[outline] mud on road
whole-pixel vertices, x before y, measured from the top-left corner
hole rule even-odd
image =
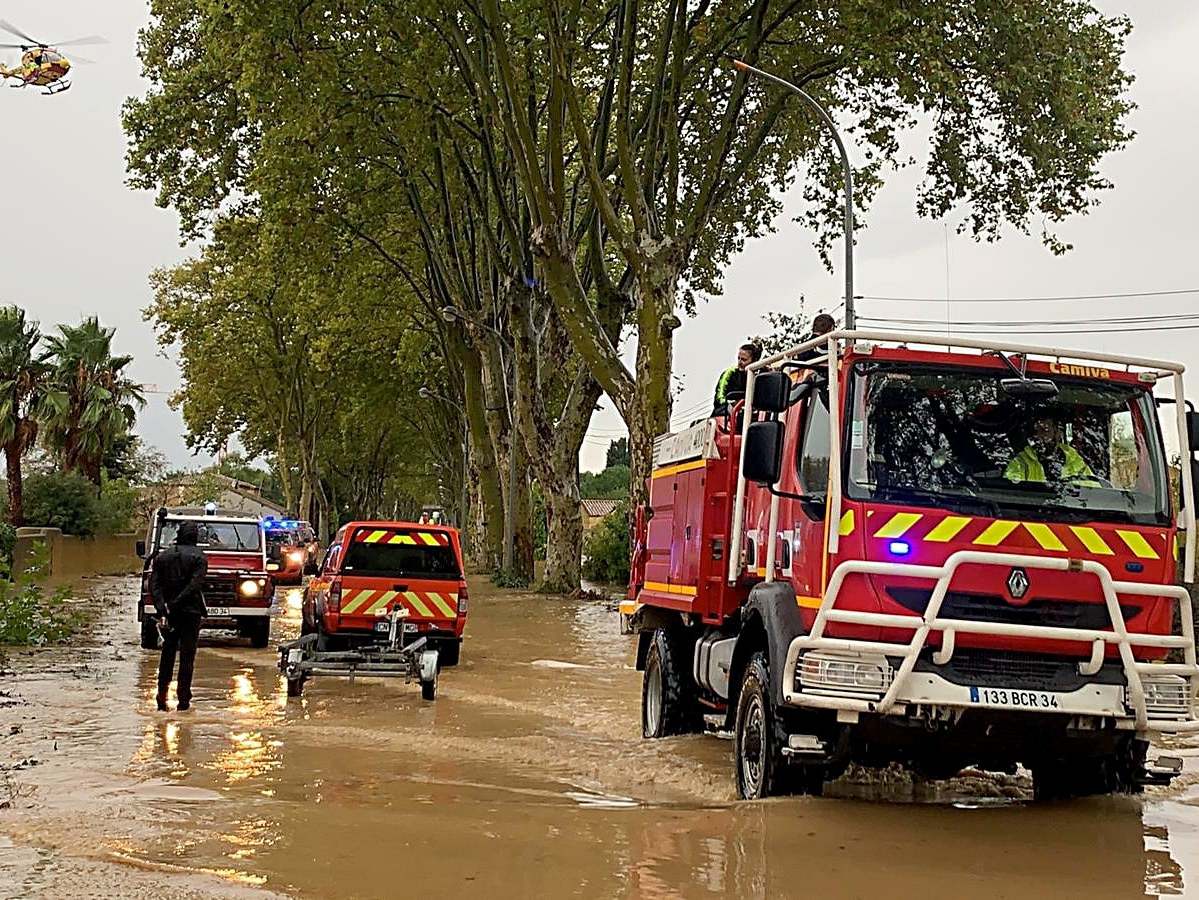
[[[156,655],[138,649],[133,615],[136,580],[97,582],[97,602],[109,603],[93,636],[72,647],[16,655],[0,678],[0,807],[0,886],[0,897],[631,897],[1128,897],[1184,894],[1199,884],[1199,793],[1184,784],[1143,798],[1101,798],[1054,805],[1030,805],[1025,780],[980,776],[928,787],[893,773],[872,773],[836,784],[827,798],[738,803],[733,796],[729,743],[697,736],[647,743],[640,738],[639,689],[631,639],[619,636],[615,614],[602,605],[493,590],[476,581],[461,666],[443,673],[436,703],[423,703],[416,686],[375,680],[313,679],[301,699],[288,700],[273,651],[256,651],[233,637],[205,639],[199,653],[193,711],[157,713],[153,703]],[[288,639],[298,631],[298,591],[286,593],[274,637]]]

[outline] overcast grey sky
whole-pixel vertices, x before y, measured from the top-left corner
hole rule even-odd
[[[22,304],[46,328],[93,313],[117,328],[117,349],[134,355],[133,377],[167,392],[179,385],[176,361],[158,356],[151,328],[140,316],[149,299],[149,271],[182,259],[173,213],[155,208],[150,195],[125,188],[124,147],[118,112],[125,96],[143,91],[135,50],[136,32],[147,20],[146,4],[130,0],[7,0],[0,15],[41,40],[56,41],[93,33],[104,34],[112,44],[83,51],[98,64],[76,67],[72,91],[50,99],[30,90],[1,89],[4,234],[0,244],[0,301]],[[1144,299],[1000,305],[953,303],[952,298],[1064,295],[1199,289],[1195,212],[1199,207],[1199,176],[1193,162],[1199,142],[1199,6],[1191,0],[1100,0],[1103,11],[1129,13],[1136,26],[1128,47],[1127,65],[1137,77],[1131,94],[1139,106],[1130,123],[1139,134],[1128,150],[1107,160],[1104,170],[1117,186],[1091,215],[1067,222],[1059,233],[1076,248],[1064,257],[1054,257],[1034,238],[1008,234],[999,244],[982,245],[951,235],[948,241],[949,318],[954,320],[1071,319],[1196,311],[1199,294]],[[717,373],[732,362],[738,342],[765,329],[761,316],[769,310],[793,311],[801,294],[812,311],[839,306],[842,273],[826,273],[803,233],[786,217],[776,233],[749,244],[728,272],[724,298],[706,306],[677,332],[676,371],[682,386],[675,405],[679,414],[708,405]],[[941,223],[917,219],[914,213],[915,170],[898,174],[878,198],[858,239],[857,291],[866,295],[942,297],[946,294],[946,230]],[[1024,341],[1173,358],[1199,368],[1199,331],[1058,336],[1020,335]],[[184,446],[182,419],[166,405],[166,393],[152,393],[137,430],[177,465],[196,464]],[[601,468],[608,440],[624,431],[606,400],[583,450],[584,468]],[[945,304],[884,304],[863,302],[859,314],[945,319]]]

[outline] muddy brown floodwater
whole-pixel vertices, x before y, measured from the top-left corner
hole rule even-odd
[[[138,649],[132,616],[134,580],[111,580],[94,585],[100,596],[120,599],[104,615],[93,639],[76,648],[17,655],[0,679],[0,795],[12,807],[0,810],[0,897],[43,897],[513,897],[1121,897],[1199,893],[1199,779],[1190,775],[1168,792],[1040,806],[1028,803],[1026,780],[976,776],[936,786],[915,785],[898,774],[867,774],[833,787],[829,797],[739,803],[733,796],[729,743],[696,736],[646,743],[639,734],[639,674],[633,670],[633,641],[618,634],[616,614],[601,605],[494,590],[476,581],[461,667],[444,672],[435,704],[422,703],[417,686],[376,680],[314,679],[301,700],[287,700],[274,655],[219,636],[201,643],[193,711],[160,715],[153,708],[155,655]],[[275,633],[289,638],[298,631],[298,591],[290,591]]]

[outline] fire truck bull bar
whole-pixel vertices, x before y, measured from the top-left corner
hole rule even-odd
[[[835,568],[810,633],[794,639],[789,645],[783,672],[783,695],[788,704],[883,714],[900,714],[905,700],[905,689],[931,632],[942,633],[941,647],[933,655],[934,665],[945,665],[953,658],[956,633],[1092,643],[1091,658],[1078,664],[1081,676],[1095,675],[1103,665],[1107,644],[1117,645],[1127,685],[1127,700],[1133,711],[1137,731],[1182,732],[1199,731],[1199,724],[1191,710],[1199,683],[1190,594],[1180,586],[1114,581],[1107,569],[1096,561],[965,550],[954,553],[940,566],[857,560],[845,561]],[[940,617],[940,609],[956,572],[964,565],[995,565],[1091,574],[1098,580],[1113,630],[1027,625]],[[801,652],[819,650],[903,657],[881,699],[833,696],[806,691],[799,685],[798,665]],[[937,582],[923,615],[915,616],[836,609],[846,577],[856,574],[922,578]],[[1180,605],[1181,636],[1129,632],[1118,603],[1117,594],[1174,598]],[[1187,686],[1185,716],[1174,720],[1149,719],[1142,675],[1184,675]],[[916,630],[908,644],[824,637],[828,622]],[[1153,663],[1136,661],[1133,646],[1183,650],[1184,663]],[[1119,715],[1118,711],[1104,710],[1103,715]]]

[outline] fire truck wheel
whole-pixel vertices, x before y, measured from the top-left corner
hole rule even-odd
[[[302,696],[306,678],[302,676],[298,678],[287,678],[287,697],[298,697]]]
[[[1079,760],[1060,760],[1048,761],[1032,767],[1035,800],[1044,802],[1111,793],[1141,793],[1144,789],[1137,776],[1144,766],[1148,744],[1144,741],[1133,740],[1122,744],[1113,756]]]
[[[737,790],[742,799],[753,800],[793,792],[819,794],[823,784],[822,772],[818,769],[791,768],[781,752],[785,739],[773,710],[769,692],[770,679],[765,653],[757,652],[751,658],[746,667],[738,700],[734,741]]]
[[[642,716],[643,734],[644,738],[657,738],[700,731],[702,721],[693,691],[689,685],[690,669],[681,634],[677,631],[660,628],[654,632],[646,658],[643,681],[642,702]]]
[[[260,618],[254,619],[246,625],[245,632],[250,640],[251,647],[260,649],[268,646],[270,637],[270,627],[271,625],[269,616],[264,616]]]
[[[159,634],[154,620],[147,616],[143,618],[140,624],[140,645],[143,649],[154,650],[158,649],[159,638]]]

